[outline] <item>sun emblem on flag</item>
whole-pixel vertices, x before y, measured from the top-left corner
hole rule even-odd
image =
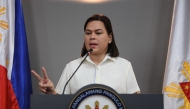
[[[95,101],[95,108],[94,109],[100,109],[99,106],[99,102],[97,101]],[[89,105],[86,105],[85,108],[88,109],[92,109]],[[101,109],[108,109],[108,105],[106,105]]]
[[[179,109],[190,109],[190,64],[188,62],[184,62],[182,68],[181,72],[185,77],[188,81],[189,82],[182,82],[178,84],[174,83],[171,83],[168,87],[167,85],[164,89],[165,92],[169,92],[167,94],[168,97],[176,98],[180,98],[183,99],[184,103],[183,105],[178,108]]]
[[[0,28],[5,29],[3,30],[7,30],[9,27],[7,22],[1,19],[0,20]],[[0,16],[2,16],[6,14],[6,11],[5,13],[6,9],[7,8],[0,6]],[[0,43],[2,41],[3,37],[3,36],[0,32]]]

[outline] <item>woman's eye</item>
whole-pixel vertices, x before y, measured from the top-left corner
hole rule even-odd
[[[91,33],[89,32],[84,33],[87,35],[88,35]]]
[[[97,33],[95,34],[100,35],[102,33]]]

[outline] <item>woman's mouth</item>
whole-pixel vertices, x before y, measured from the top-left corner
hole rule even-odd
[[[91,48],[95,48],[98,44],[94,43],[91,43],[89,44]]]

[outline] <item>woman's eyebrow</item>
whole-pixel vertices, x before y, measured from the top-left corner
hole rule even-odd
[[[84,31],[92,31],[94,30],[87,29]],[[101,30],[102,32],[102,29],[97,29],[93,31],[97,31]]]
[[[92,30],[86,29],[84,30],[86,31],[90,31]]]
[[[101,29],[97,29],[94,31],[100,31],[98,30],[104,31]]]

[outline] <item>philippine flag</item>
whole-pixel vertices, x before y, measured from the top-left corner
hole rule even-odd
[[[30,107],[30,95],[32,92],[30,68],[28,51],[27,42],[25,28],[21,0],[0,0],[0,109],[29,109]]]

